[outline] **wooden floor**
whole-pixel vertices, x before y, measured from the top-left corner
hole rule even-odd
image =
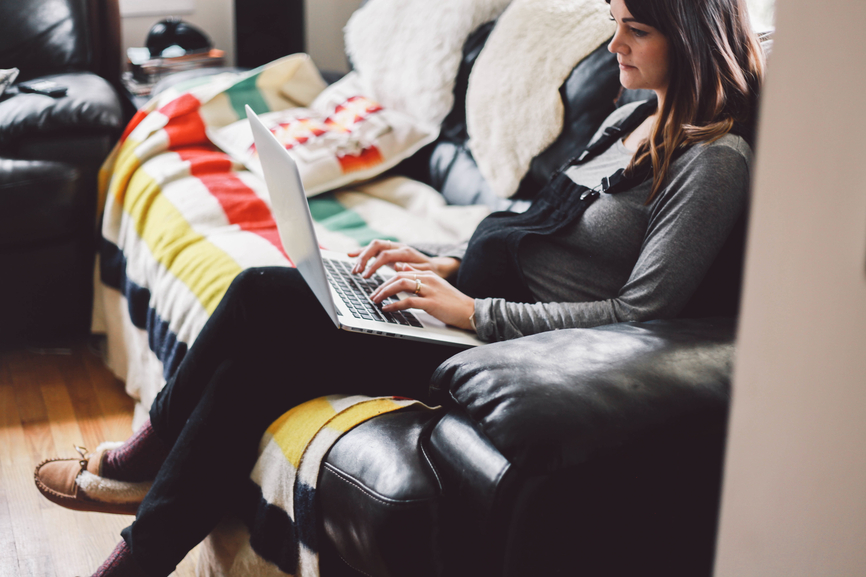
[[[0,577],[66,577],[91,575],[118,543],[120,530],[132,521],[133,517],[69,511],[51,503],[39,494],[33,483],[33,468],[44,458],[60,455],[76,456],[73,445],[81,445],[92,449],[105,440],[124,440],[131,432],[133,404],[119,381],[106,369],[97,353],[98,341],[73,343],[68,349],[0,351]],[[174,576],[194,577],[195,551],[180,564]]]

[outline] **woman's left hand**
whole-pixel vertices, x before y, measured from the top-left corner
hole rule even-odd
[[[474,299],[462,293],[447,281],[431,271],[416,270],[409,265],[404,265],[403,270],[380,285],[370,296],[373,302],[379,304],[385,299],[400,292],[412,293],[413,296],[383,306],[381,310],[389,312],[413,308],[422,310],[445,323],[463,329],[472,330],[470,319],[475,309]]]

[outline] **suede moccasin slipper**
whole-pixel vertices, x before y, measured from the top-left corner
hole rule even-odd
[[[135,483],[118,481],[101,477],[102,458],[106,450],[118,447],[122,443],[102,443],[93,454],[80,447],[75,448],[82,455],[78,458],[57,458],[45,460],[36,467],[34,474],[35,483],[39,491],[49,500],[63,507],[74,510],[120,514],[136,514],[138,507],[151,486],[150,482]]]

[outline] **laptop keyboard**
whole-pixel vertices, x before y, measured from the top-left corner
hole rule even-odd
[[[404,311],[386,312],[381,310],[381,305],[374,304],[367,298],[385,280],[375,272],[368,280],[351,273],[352,264],[350,262],[325,258],[324,263],[325,269],[332,286],[341,297],[355,318],[392,323],[407,326],[422,327],[420,321],[411,313]],[[385,304],[397,301],[396,297],[390,297],[381,303]]]

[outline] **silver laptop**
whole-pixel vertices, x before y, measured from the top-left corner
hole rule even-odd
[[[273,213],[284,249],[337,327],[345,330],[384,336],[436,342],[466,347],[483,344],[473,333],[448,326],[425,312],[416,309],[388,314],[367,298],[379,284],[395,274],[390,267],[381,267],[369,280],[349,273],[355,261],[344,253],[320,249],[300,175],[295,162],[286,149],[264,125],[250,107],[245,106],[271,200]],[[402,294],[398,298],[405,298],[410,295]]]

